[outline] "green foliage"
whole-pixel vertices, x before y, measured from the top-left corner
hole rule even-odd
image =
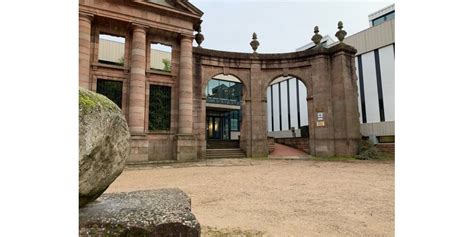
[[[119,57],[117,64],[123,66],[124,64],[124,57],[123,55],[120,59]]]
[[[120,109],[114,103],[104,96],[101,95],[88,90],[83,89],[79,89],[79,107],[80,111],[88,112],[93,110],[96,108],[101,107],[110,110],[116,110]]]
[[[163,62],[164,66],[163,70],[166,71],[171,72],[172,64],[171,66],[171,61],[168,59],[164,58],[163,60],[162,58],[162,64]]]
[[[170,124],[171,118],[170,114],[171,110],[171,87],[164,86],[150,85],[149,113],[149,131],[160,130],[170,130]]]
[[[357,159],[367,160],[370,159],[377,159],[379,158],[379,154],[378,150],[375,146],[370,140],[367,140],[361,139],[358,145],[358,153],[356,156]]]

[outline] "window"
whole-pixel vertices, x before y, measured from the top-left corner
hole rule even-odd
[[[99,52],[98,59],[99,63],[109,64],[112,65],[123,66],[125,61],[124,57],[125,47],[125,38],[123,37],[110,35],[101,33],[99,36]]]
[[[240,123],[240,111],[232,111],[231,110],[230,115],[231,131],[239,131]]]
[[[150,131],[157,130],[170,130],[171,112],[171,87],[166,86],[150,85],[149,106],[149,124],[148,128]]]
[[[97,81],[97,87],[96,92],[101,94],[105,96],[116,104],[117,104],[119,108],[121,108],[122,102],[122,81],[105,80],[99,79]]]
[[[383,16],[381,17],[380,17],[376,19],[373,20],[373,26],[379,25],[380,24],[384,22],[385,20]]]
[[[167,72],[171,72],[172,68],[171,61],[172,49],[170,46],[158,43],[152,43],[151,45],[150,60],[150,68],[154,70],[157,70]]]
[[[379,25],[384,22],[390,20],[394,19],[395,17],[395,12],[393,11],[385,15],[379,17],[373,20],[372,21],[373,26]]]
[[[392,12],[388,14],[385,16],[385,19],[386,21],[391,20],[395,18],[395,12]]]
[[[228,81],[215,79],[211,79],[208,83],[206,90],[207,102],[212,103],[232,105],[240,105],[240,99],[242,91],[242,84],[237,82]]]

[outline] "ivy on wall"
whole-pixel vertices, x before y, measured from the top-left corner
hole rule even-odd
[[[170,130],[171,110],[171,87],[166,86],[150,85],[149,108],[149,124],[148,128],[150,131],[163,130]]]

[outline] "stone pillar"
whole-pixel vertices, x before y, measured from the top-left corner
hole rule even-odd
[[[311,95],[313,99],[307,103],[311,116],[308,115],[310,127],[310,154],[319,157],[334,156],[334,135],[332,107],[332,86],[330,56],[321,55],[311,60],[311,62],[313,94]],[[317,112],[323,113],[324,126],[317,126]]]
[[[93,15],[91,14],[80,12],[79,15],[79,86],[86,89],[90,89],[90,75],[91,41],[91,26]]]
[[[145,92],[146,85],[145,80],[146,58],[146,28],[143,26],[134,24],[133,29],[131,57],[130,82],[129,109],[128,123],[130,131],[132,135],[141,134],[145,132]]]
[[[250,132],[250,136],[248,136],[249,141],[247,141],[247,144],[250,145],[250,154],[248,149],[247,152],[247,156],[254,157],[267,157],[269,153],[268,149],[267,128],[266,118],[267,118],[266,98],[263,93],[264,82],[263,73],[261,69],[260,61],[255,61],[251,64],[250,79],[250,100],[246,103],[251,102],[246,105],[251,107],[246,111],[249,111],[250,121],[249,128]]]
[[[352,156],[357,154],[357,144],[361,138],[360,131],[360,125],[358,113],[357,96],[358,97],[356,79],[355,74],[354,55],[344,51],[340,51],[335,53],[332,57],[332,100],[334,132],[334,143],[335,155],[340,156]]]
[[[193,118],[192,110],[193,108],[193,92],[192,69],[192,43],[193,37],[184,36],[181,38],[180,51],[179,74],[179,119],[178,134],[192,134]]]
[[[193,94],[192,65],[193,61],[192,54],[192,49],[193,35],[182,35],[180,45],[179,74],[179,80],[178,99],[179,103],[178,107],[178,133],[176,139],[176,152],[178,161],[197,159],[197,154],[196,141],[193,132]]]

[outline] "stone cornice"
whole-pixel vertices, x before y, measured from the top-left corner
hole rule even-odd
[[[357,52],[357,50],[353,47],[342,42],[339,43],[329,48],[330,53],[333,54],[337,52],[343,51],[348,53],[353,54],[355,55]]]
[[[178,32],[178,33],[185,32],[191,35],[194,33],[194,29],[181,28],[181,27],[161,22],[156,22],[145,18],[127,14],[117,13],[109,10],[103,9],[96,9],[90,6],[84,5],[80,5],[80,12],[93,12],[94,17],[102,17],[112,19],[119,21],[131,23],[133,21],[137,22],[137,18],[140,22],[140,23],[152,28],[159,30],[171,32],[175,33]]]
[[[200,19],[203,14],[201,11],[194,13],[189,13],[181,11],[180,10],[169,7],[162,5],[151,3],[145,0],[133,0],[131,1],[135,3],[156,9],[167,11],[177,14],[189,17],[200,20]]]
[[[330,48],[318,47],[312,48],[307,50],[287,53],[266,54],[254,53],[245,53],[235,52],[221,51],[209,49],[198,47],[193,47],[193,55],[205,56],[215,58],[235,59],[242,60],[289,60],[300,59],[322,55],[332,55],[338,52],[345,52],[351,54],[356,54],[357,50],[351,46],[343,43],[339,43]]]

